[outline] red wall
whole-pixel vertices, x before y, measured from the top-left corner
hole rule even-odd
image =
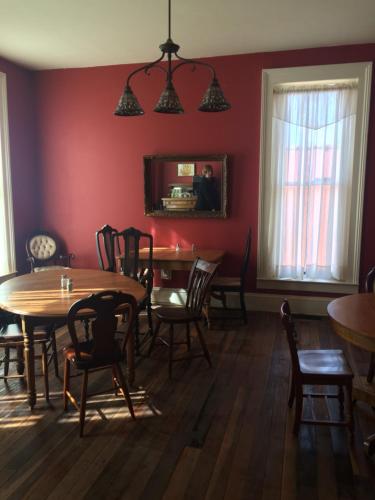
[[[175,85],[186,111],[185,115],[161,115],[151,111],[163,88],[163,76],[157,72],[148,77],[143,74],[135,77],[132,87],[146,113],[143,117],[120,118],[112,115],[127,76],[136,66],[132,65],[46,71],[36,73],[36,103],[38,111],[38,145],[42,199],[42,223],[45,228],[58,232],[67,242],[69,250],[77,254],[76,266],[97,267],[94,242],[94,231],[107,222],[120,230],[131,225],[153,233],[156,245],[175,245],[178,241],[182,247],[223,248],[227,253],[223,273],[229,273],[234,266],[238,269],[245,235],[248,225],[253,227],[253,246],[251,254],[250,288],[255,289],[258,207],[261,86],[261,72],[263,68],[269,68],[364,61],[375,60],[375,44],[367,45],[221,57],[211,59],[227,99],[232,103],[232,110],[217,114],[201,113],[196,111],[203,93],[209,82],[208,74],[199,67],[193,74],[185,67],[176,78]],[[147,218],[143,214],[143,155],[217,154],[229,153],[229,200],[230,216],[227,220]],[[375,212],[375,197],[371,194],[375,187],[375,101],[373,90],[369,136],[369,145],[366,180],[365,215],[362,250],[362,271],[375,264],[375,244],[373,216]]]
[[[25,240],[30,231],[37,226],[40,218],[40,196],[36,158],[36,145],[34,77],[33,73],[6,60],[0,58],[0,71],[6,74],[7,80],[8,113],[9,125],[10,153],[13,198],[14,204],[14,221],[16,245],[16,259],[18,271],[22,272],[28,269],[25,260]]]

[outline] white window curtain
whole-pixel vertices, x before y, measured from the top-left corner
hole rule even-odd
[[[15,272],[15,250],[14,239],[13,216],[12,196],[10,166],[9,142],[8,125],[7,103],[6,82],[6,77],[4,73],[0,73],[0,277]]]
[[[271,170],[265,194],[268,209],[266,231],[266,252],[264,275],[269,278],[282,278],[302,280],[334,280],[345,281],[351,278],[348,264],[350,215],[351,208],[354,137],[355,131],[358,85],[353,81],[337,84],[283,85],[274,88],[273,99]]]

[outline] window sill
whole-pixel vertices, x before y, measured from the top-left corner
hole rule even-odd
[[[326,281],[304,281],[280,279],[271,279],[257,278],[257,288],[260,289],[276,290],[295,291],[311,292],[334,293],[351,294],[358,293],[358,284],[352,283],[341,283]]]

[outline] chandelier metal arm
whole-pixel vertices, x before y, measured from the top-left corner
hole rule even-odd
[[[171,71],[172,76],[174,74],[176,70],[183,66],[188,64],[205,66],[211,71],[212,77],[212,78],[216,80],[216,74],[215,70],[212,65],[208,63],[192,59],[187,59],[182,57],[177,54],[175,54],[178,59],[182,61],[176,65],[175,65]]]
[[[149,71],[154,67],[161,69],[166,72],[165,68],[163,68],[157,64],[164,58],[165,53],[163,52],[161,56],[158,59],[139,68],[130,73],[127,79],[126,83],[126,87],[128,87],[131,79],[136,74],[143,71],[146,73],[144,74],[149,74]]]

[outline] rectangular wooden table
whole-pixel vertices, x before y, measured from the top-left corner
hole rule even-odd
[[[192,265],[196,258],[199,257],[209,262],[218,263],[222,261],[225,253],[223,250],[211,249],[195,249],[194,251],[190,249],[182,249],[176,250],[175,248],[161,247],[153,247],[153,267],[158,269],[169,270],[181,270],[190,271]],[[140,249],[140,260],[143,260],[142,257],[147,258],[148,254],[148,249]]]

